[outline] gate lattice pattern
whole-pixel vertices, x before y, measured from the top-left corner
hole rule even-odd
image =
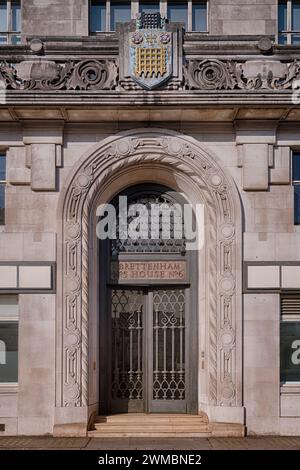
[[[181,289],[175,290],[156,290],[153,294],[153,400],[184,400],[186,387],[185,384],[185,292]]]

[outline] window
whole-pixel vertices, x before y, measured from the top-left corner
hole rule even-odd
[[[201,1],[196,1],[188,0],[184,2],[176,1],[172,1],[168,2],[167,17],[170,22],[179,22],[184,23],[185,27],[188,31],[196,31],[203,32],[207,31],[207,2]]]
[[[11,44],[13,45],[20,44],[21,40],[21,35],[20,37],[21,29],[21,0],[0,0],[0,45],[7,44]]]
[[[192,30],[195,31],[203,32],[207,31],[207,2],[193,1],[192,4]]]
[[[279,44],[293,44],[300,45],[300,0],[279,0],[278,7],[278,40]]]
[[[95,32],[105,31],[106,29],[106,2],[100,0],[90,1],[90,32],[96,33]]]
[[[137,1],[123,0],[90,0],[90,25],[89,29],[91,34],[103,31],[115,31],[117,23],[129,22],[131,19],[135,18],[138,12],[150,13],[161,12],[162,16],[167,18],[170,22],[178,22],[183,23],[187,31],[194,31],[207,32],[207,20],[208,2],[203,0],[191,0],[179,1],[173,0],[167,1],[143,0]]]
[[[111,2],[111,30],[114,31],[116,30],[116,25],[117,23],[128,22],[131,20],[131,6],[130,2]]]
[[[176,2],[172,1],[174,2],[168,2],[167,15],[169,22],[179,22],[184,23],[186,29],[188,26],[188,2]]]
[[[18,383],[18,300],[17,296],[9,296],[1,295],[0,298],[0,383]]]
[[[281,297],[281,315],[280,338],[280,373],[281,383],[296,382],[300,382],[300,295],[287,295]]]
[[[0,225],[4,225],[5,221],[5,196],[6,176],[6,157],[5,155],[0,153]]]
[[[300,225],[300,152],[293,152],[292,171],[292,181],[294,188],[294,224],[296,225]]]

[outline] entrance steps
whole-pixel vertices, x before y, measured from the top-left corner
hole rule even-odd
[[[89,437],[104,437],[108,438],[127,437],[151,437],[155,438],[162,437],[196,437],[227,436],[236,436],[240,437],[244,435],[244,426],[236,424],[216,423],[209,423],[207,417],[204,413],[198,415],[176,414],[142,414],[131,413],[127,414],[119,414],[103,416],[98,416],[93,425],[93,429],[88,433]]]

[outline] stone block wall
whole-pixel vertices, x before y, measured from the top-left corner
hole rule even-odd
[[[26,36],[34,35],[39,36],[84,36],[88,35],[88,0],[27,0],[22,2],[22,34]]]
[[[209,30],[211,34],[222,35],[275,35],[277,31],[277,1],[275,0],[211,0],[209,1],[210,21],[210,28]]]
[[[209,0],[209,33],[215,35],[275,35],[277,32],[277,0]],[[27,0],[23,3],[22,26],[22,32],[24,36],[38,35],[45,36],[47,35],[52,36],[88,36],[88,0]],[[136,5],[134,4],[135,11],[137,11]]]

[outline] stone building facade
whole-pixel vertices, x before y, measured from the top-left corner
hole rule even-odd
[[[145,424],[152,414],[200,416],[204,427],[197,432],[225,435],[261,434],[300,435],[300,143],[299,122],[300,52],[297,33],[299,2],[292,0],[221,0],[174,2],[127,2],[75,0],[0,1],[0,435],[86,435],[98,415],[142,413]],[[97,207],[134,188],[134,201],[161,197],[169,203],[168,190],[180,194],[186,201],[204,208],[204,245],[192,254],[150,246],[136,250],[125,243],[115,256],[96,237]],[[185,273],[167,282],[163,274],[154,277],[153,262],[165,273],[179,266]],[[117,281],[109,276],[110,263],[117,263]],[[146,280],[137,271],[130,263],[143,263]],[[128,318],[114,330],[120,312]],[[182,434],[196,434],[197,430],[186,427]],[[140,364],[123,366],[127,359]],[[130,357],[119,351],[130,347]],[[120,268],[126,270],[127,279],[122,279]],[[131,378],[119,378],[125,371]]]

